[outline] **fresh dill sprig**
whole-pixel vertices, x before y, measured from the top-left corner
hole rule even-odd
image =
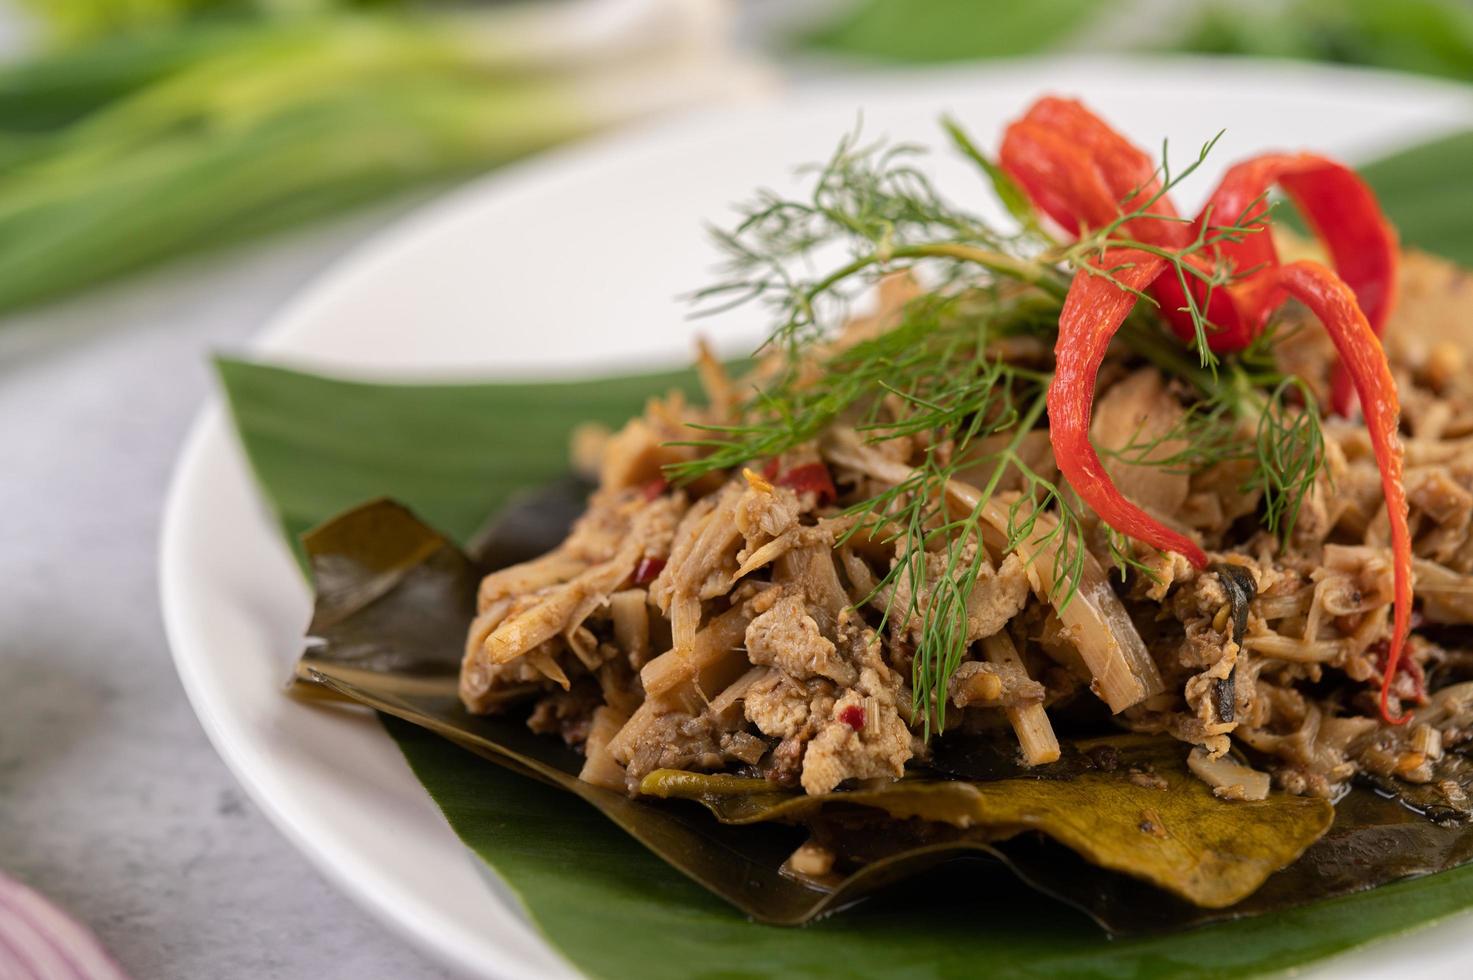
[[[1160,434],[1148,437],[1142,434],[1147,420],[1143,419],[1124,446],[1099,448],[1100,455],[1129,465],[1154,467],[1170,474],[1195,475],[1224,460],[1237,458],[1246,451],[1237,401],[1215,394],[1188,405],[1181,417]]]
[[[1313,393],[1300,378],[1284,377],[1272,390],[1260,416],[1254,440],[1257,465],[1248,484],[1263,491],[1264,526],[1286,543],[1292,537],[1303,503],[1315,485],[1318,474],[1324,469],[1325,449],[1320,413]],[[1290,395],[1298,396],[1299,406],[1290,404]]]
[[[776,323],[766,343],[795,350],[825,333],[819,309],[826,302],[844,303],[879,272],[927,261],[939,282],[953,282],[978,265],[1003,277],[1042,284],[1062,298],[1069,280],[1055,267],[1028,258],[1049,243],[1026,231],[1009,235],[994,230],[980,217],[944,201],[916,162],[926,151],[912,144],[863,143],[857,130],[844,137],[826,163],[799,171],[811,176],[811,189],[805,198],[790,198],[765,190],[739,209],[741,216],[735,227],[710,232],[725,256],[722,280],[692,296],[704,314],[754,300],[767,301],[774,307]],[[825,248],[844,248],[849,259],[823,275],[804,275],[795,267]]]
[[[872,441],[940,433],[975,415],[988,419],[989,431],[1001,431],[1016,420],[995,410],[1021,378],[1047,382],[1047,377],[987,354],[988,343],[1016,334],[1035,331],[1057,320],[1059,304],[1032,294],[1001,296],[989,288],[952,293],[927,293],[905,304],[894,327],[820,359],[824,384],[804,384],[790,376],[755,391],[739,409],[743,421],[735,425],[693,425],[711,437],[679,443],[704,449],[704,456],[672,466],[671,475],[683,480],[776,456],[815,438],[841,417],[851,416],[856,429]],[[887,397],[901,412],[880,422],[877,413]]]
[[[1137,557],[1135,544],[1129,537],[1109,526],[1102,524],[1109,558],[1112,566],[1120,575],[1122,582],[1126,580],[1131,570],[1153,581],[1159,581],[1159,575],[1156,570]]]

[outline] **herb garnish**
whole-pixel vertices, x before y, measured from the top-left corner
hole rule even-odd
[[[1318,410],[1307,388],[1273,369],[1270,331],[1251,349],[1221,361],[1208,346],[1210,293],[1249,273],[1217,259],[1214,246],[1263,231],[1267,220],[1261,198],[1223,225],[1206,222],[1185,249],[1167,250],[1127,234],[1135,219],[1187,221],[1153,214],[1151,206],[1199,168],[1218,140],[1214,137],[1179,174],[1162,165],[1159,190],[1111,222],[1065,245],[1051,238],[1021,190],[949,118],[943,124],[955,147],[981,170],[1020,227],[1004,231],[943,199],[916,161],[925,151],[912,144],[863,143],[851,132],[814,174],[808,197],[797,199],[761,191],[732,229],[712,231],[726,256],[725,279],[694,296],[705,314],[754,300],[771,305],[775,324],[763,348],[780,353],[783,364],[740,408],[738,424],[706,427],[711,437],[691,442],[707,453],[671,469],[679,480],[779,455],[814,439],[843,418],[871,445],[902,438],[915,439],[922,459],[907,479],[850,506],[853,535],[864,534],[897,544],[897,558],[876,591],[890,596],[885,626],[916,630],[918,639],[912,674],[913,706],[927,736],[946,725],[947,684],[966,654],[967,600],[989,556],[980,528],[981,511],[1005,481],[1022,492],[1011,498],[1004,553],[1032,538],[1052,559],[1053,602],[1065,606],[1079,588],[1092,516],[1061,481],[1038,471],[1018,452],[1025,437],[1043,422],[1051,373],[1005,360],[996,345],[1013,336],[1052,338],[1069,281],[1080,270],[1115,281],[1120,269],[1100,264],[1107,250],[1132,249],[1166,260],[1180,283],[1195,333],[1194,355],[1168,337],[1148,295],[1118,336],[1132,351],[1193,386],[1199,397],[1180,422],[1190,448],[1163,459],[1152,458],[1152,443],[1116,451],[1123,459],[1195,472],[1224,459],[1254,459],[1251,480],[1264,491],[1265,526],[1286,536],[1324,460]],[[831,354],[820,347],[842,322],[847,303],[888,273],[912,273],[929,291],[905,305],[894,328]],[[980,483],[982,499],[969,513],[957,514],[944,489],[961,474]],[[1119,571],[1147,571],[1127,542],[1109,534],[1111,556]],[[1304,401],[1302,409],[1288,404],[1290,390]]]

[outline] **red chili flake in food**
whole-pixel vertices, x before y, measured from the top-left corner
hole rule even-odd
[[[771,457],[764,465],[761,471],[762,476],[770,482],[777,480],[779,469],[779,459],[776,457]]]
[[[792,489],[797,493],[814,492],[820,505],[831,503],[837,499],[837,492],[827,466],[820,461],[795,467],[779,477],[776,482]]]
[[[851,704],[842,709],[839,715],[839,720],[848,725],[857,732],[863,732],[865,725],[865,712],[862,706],[855,704]]]
[[[1413,701],[1424,705],[1427,701],[1425,673],[1421,665],[1409,657],[1398,659],[1394,674],[1406,676],[1411,684]],[[1372,646],[1371,650],[1377,656],[1377,666],[1384,678],[1390,651],[1390,642],[1382,639]],[[1384,683],[1382,688],[1390,688],[1392,683]]]
[[[639,585],[647,585],[657,577],[667,564],[667,559],[647,556],[642,558],[636,567],[633,578],[634,584]]]
[[[658,477],[647,482],[642,488],[642,495],[645,500],[651,501],[663,494],[668,489],[669,485],[668,481],[663,477]]]

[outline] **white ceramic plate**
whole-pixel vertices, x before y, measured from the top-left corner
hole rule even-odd
[[[1041,92],[1079,93],[1130,136],[1153,148],[1165,136],[1181,162],[1220,128],[1228,131],[1213,159],[1181,200],[1203,193],[1227,162],[1261,149],[1311,147],[1354,158],[1473,121],[1473,97],[1465,89],[1395,76],[1289,65],[1177,60],[1160,62],[1022,62],[987,70],[894,76],[825,85],[776,104],[707,114],[555,153],[473,184],[376,239],[320,281],[262,331],[257,352],[272,359],[358,376],[543,377],[680,361],[693,333],[678,295],[708,281],[714,257],[701,228],[758,185],[792,186],[792,165],[822,158],[862,114],[865,133],[938,143],[937,116],[951,110],[991,147],[1004,123]],[[253,798],[300,849],[356,900],[414,941],[466,974],[487,977],[570,976],[571,971],[530,928],[508,892],[460,845],[376,721],[294,703],[281,695],[309,613],[309,596],[256,489],[218,403],[202,411],[178,465],[162,535],[161,588],[168,633],[180,675],[207,734]],[[1397,939],[1335,966],[1339,976],[1415,967],[1421,975],[1460,976],[1456,960],[1473,954],[1461,918],[1409,941]],[[982,208],[990,195],[971,169],[939,153],[933,171],[943,189]],[[760,311],[747,309],[701,326],[719,338],[752,337],[761,326]]]

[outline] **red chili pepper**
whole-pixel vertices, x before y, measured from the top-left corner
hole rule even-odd
[[[839,720],[848,725],[857,732],[863,732],[865,725],[865,710],[861,705],[851,704],[842,709],[839,715]]]
[[[665,567],[668,559],[647,556],[642,558],[637,565],[633,575],[633,582],[637,585],[647,585],[655,579]]]
[[[1193,225],[1193,236],[1205,225],[1248,224],[1263,220],[1267,210],[1266,192],[1276,184],[1284,189],[1329,252],[1337,275],[1352,289],[1375,335],[1381,336],[1396,298],[1399,249],[1395,230],[1386,219],[1372,191],[1352,169],[1319,155],[1305,154],[1267,154],[1241,162],[1230,169]],[[1214,351],[1240,350],[1258,334],[1285,299],[1283,291],[1258,288],[1251,273],[1243,287],[1229,287],[1227,293],[1235,301],[1214,307],[1208,318],[1222,330],[1209,338]],[[1280,263],[1271,235],[1264,231],[1217,243],[1214,251],[1242,271],[1271,269]],[[1334,374],[1334,410],[1347,415],[1352,411],[1353,386],[1343,364]],[[1181,337],[1191,338],[1194,329],[1180,302],[1163,301],[1161,306]]]
[[[1143,292],[1167,268],[1166,260],[1139,251],[1113,250],[1106,253],[1100,264],[1111,271],[1112,279],[1085,271],[1079,272],[1072,283],[1060,317],[1056,352],[1056,369],[1047,397],[1051,441],[1057,465],[1071,486],[1110,527],[1160,549],[1180,553],[1198,568],[1205,568],[1208,560],[1203,548],[1184,535],[1165,526],[1123,496],[1106,471],[1088,436],[1098,372],[1109,343],[1137,301],[1137,294],[1121,288],[1115,282]]]
[[[1035,102],[1025,115],[1006,129],[999,159],[1004,170],[1019,184],[1039,208],[1069,233],[1078,234],[1114,221],[1126,209],[1133,211],[1144,207],[1162,190],[1152,159],[1076,101],[1047,96]],[[1143,217],[1127,223],[1122,232],[1144,242],[1165,247],[1184,247],[1191,237],[1187,223],[1180,221],[1170,198],[1162,196],[1149,205],[1148,212],[1167,220]]]
[[[1400,404],[1379,337],[1395,299],[1399,254],[1396,237],[1369,188],[1345,166],[1311,154],[1271,154],[1246,161],[1232,168],[1191,228],[1175,220],[1176,210],[1164,195],[1149,204],[1148,213],[1125,224],[1120,233],[1157,248],[1181,250],[1195,240],[1203,225],[1245,224],[1263,216],[1261,197],[1274,183],[1284,187],[1326,246],[1340,275],[1316,263],[1281,264],[1266,230],[1215,244],[1217,255],[1230,261],[1243,279],[1207,297],[1206,287],[1193,277],[1187,286],[1216,329],[1208,339],[1215,350],[1238,350],[1251,341],[1290,294],[1310,308],[1322,322],[1340,354],[1333,397],[1336,410],[1349,412],[1352,391],[1360,397],[1381,476],[1390,521],[1395,572],[1394,628],[1380,701],[1382,718],[1395,725],[1407,720],[1390,714],[1389,691],[1405,643],[1411,611],[1411,552],[1398,432]],[[1111,249],[1097,262],[1115,281],[1086,269],[1076,274],[1062,311],[1056,348],[1057,370],[1048,394],[1050,436],[1058,465],[1073,489],[1113,528],[1156,547],[1181,553],[1199,568],[1207,564],[1203,549],[1124,499],[1088,439],[1096,377],[1106,349],[1141,292],[1150,290],[1182,337],[1195,335],[1181,281],[1165,272],[1167,260],[1140,250]],[[1160,190],[1148,157],[1077,102],[1046,97],[1006,130],[1000,164],[1042,211],[1066,229],[1082,233],[1144,206]],[[1183,260],[1204,267],[1207,258],[1191,254]]]
[[[1164,195],[1149,205],[1147,216],[1123,225],[1120,235],[1165,248],[1182,248],[1194,240],[1204,225],[1251,224],[1266,214],[1265,193],[1276,184],[1286,191],[1329,251],[1335,268],[1355,292],[1376,335],[1381,335],[1395,301],[1399,252],[1395,230],[1386,219],[1371,189],[1349,168],[1319,155],[1302,154],[1264,154],[1232,167],[1193,224],[1180,222],[1173,203]],[[1069,232],[1080,233],[1114,220],[1123,212],[1143,208],[1161,188],[1149,157],[1076,101],[1046,97],[1007,129],[1000,154],[1001,165],[1041,209]],[[1207,294],[1207,287],[1197,279],[1189,280],[1195,300],[1215,329],[1208,339],[1213,351],[1241,350],[1258,334],[1285,297],[1282,291],[1256,289],[1251,274],[1246,282]],[[1243,273],[1268,270],[1279,263],[1271,235],[1261,230],[1215,244],[1214,251]],[[1195,330],[1180,283],[1175,276],[1162,276],[1151,289],[1168,320],[1184,339],[1192,339]],[[1343,368],[1336,368],[1332,404],[1341,415],[1351,413],[1353,388]],[[1197,255],[1187,260],[1204,267],[1206,259]]]
[[[838,494],[827,466],[820,461],[795,467],[778,477],[776,483],[793,489],[796,493],[815,492],[819,506],[831,503],[837,499]]]

